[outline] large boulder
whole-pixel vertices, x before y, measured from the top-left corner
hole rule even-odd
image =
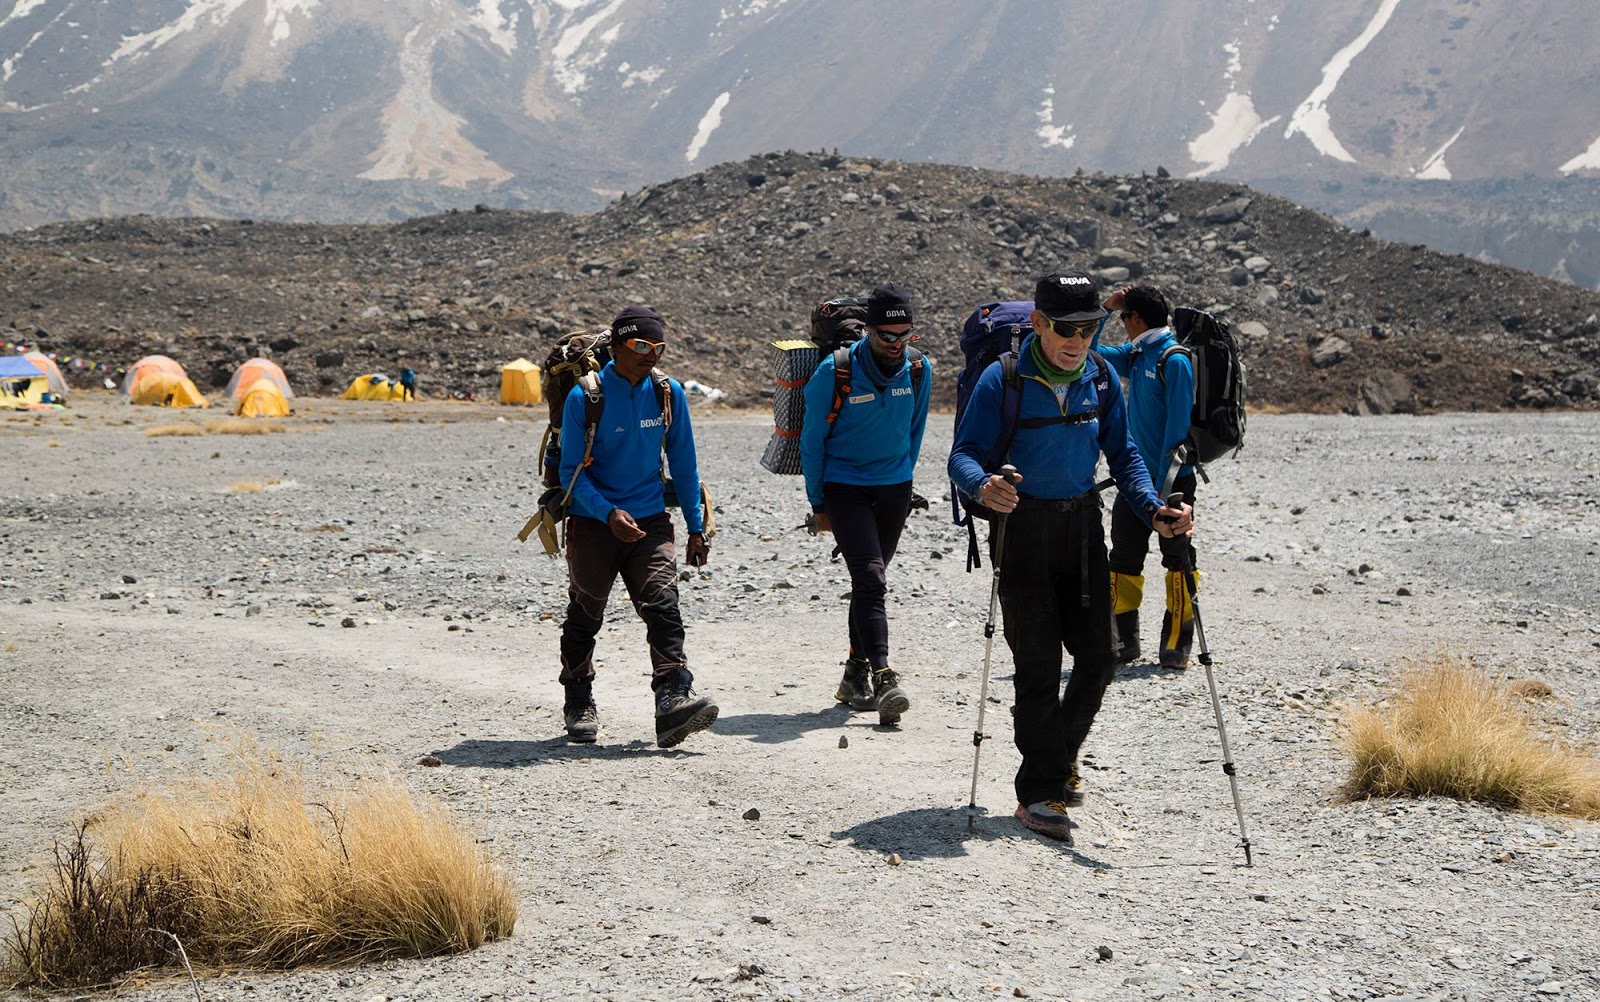
[[[1357,392],[1356,412],[1364,416],[1398,413],[1414,413],[1416,409],[1412,383],[1405,375],[1392,370],[1382,370],[1374,373],[1361,383]]]

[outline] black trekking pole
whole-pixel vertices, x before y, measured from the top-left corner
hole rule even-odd
[[[985,736],[983,732],[997,607],[1001,565],[1003,557],[1007,513],[999,513],[996,518],[995,538],[996,544],[992,560],[993,570],[987,617],[984,628],[985,648],[982,669],[977,725],[973,735],[974,761],[967,817],[967,831],[973,831],[977,810],[976,797],[981,749]],[[1018,472],[1014,466],[1008,464],[1001,467],[1000,473],[1009,484],[1016,481]]]
[[[1194,614],[1196,639],[1199,646],[1198,660],[1204,666],[1223,755],[1223,770],[1228,779],[1239,826],[1241,839],[1239,845],[1244,850],[1246,868],[1253,866],[1249,839],[1232,756],[1212,665],[1212,659],[1205,638],[1200,610],[1197,600],[1197,582],[1192,547],[1186,546],[1184,552],[1184,581]],[[1168,507],[1180,508],[1183,503],[1183,494],[1173,494],[1167,500]]]

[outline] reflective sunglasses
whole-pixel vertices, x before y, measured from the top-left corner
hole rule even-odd
[[[1099,329],[1099,321],[1089,321],[1078,323],[1050,319],[1049,325],[1052,331],[1058,336],[1065,338],[1077,337],[1086,340],[1092,339]]]
[[[874,335],[886,344],[893,344],[913,339],[916,333],[916,327],[911,327],[899,334],[886,331],[876,327],[872,328]]]
[[[663,352],[667,342],[655,342],[640,338],[628,338],[621,343],[626,347],[639,355],[647,355],[653,352]]]

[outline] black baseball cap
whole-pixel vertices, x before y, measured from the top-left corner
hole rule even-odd
[[[665,340],[665,324],[656,312],[648,306],[635,304],[625,307],[613,320],[611,324],[612,335],[619,341],[634,338],[660,342]]]
[[[1034,296],[1035,308],[1052,320],[1065,322],[1080,323],[1100,320],[1109,314],[1101,304],[1096,281],[1083,271],[1062,271],[1049,273],[1037,280]]]
[[[873,326],[901,324],[911,324],[913,320],[913,312],[910,294],[902,287],[892,282],[880,285],[872,291],[868,299],[866,324]]]

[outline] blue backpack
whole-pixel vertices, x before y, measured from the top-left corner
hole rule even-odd
[[[958,428],[967,405],[983,372],[997,360],[1002,364],[1002,434],[991,446],[983,464],[986,470],[998,469],[1007,455],[1019,425],[1022,385],[1017,363],[1021,344],[1033,330],[1030,319],[1035,304],[1031,300],[993,302],[978,307],[965,321],[960,338],[960,346],[966,361],[958,376],[954,427]],[[967,526],[969,535],[968,570],[981,566],[974,519],[992,520],[993,514],[952,484],[952,516],[954,524]],[[1108,385],[1112,370],[1097,353],[1091,352],[1100,371],[1096,384],[1098,403],[1096,417],[1103,420],[1110,401]],[[1061,419],[1042,419],[1024,423],[1029,427],[1061,423]]]

